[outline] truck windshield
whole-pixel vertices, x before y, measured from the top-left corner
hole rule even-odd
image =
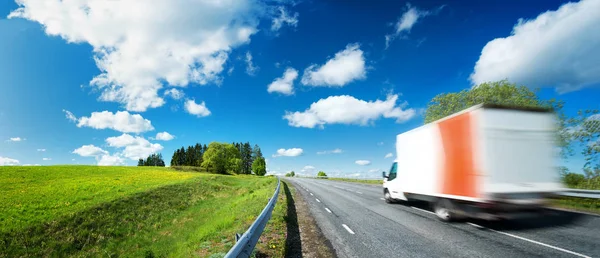
[[[394,162],[390,170],[389,174],[388,181],[390,181],[396,178],[397,170],[397,164],[398,163]]]

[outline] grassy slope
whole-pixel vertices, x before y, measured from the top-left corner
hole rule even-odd
[[[147,256],[151,254],[158,256],[208,256],[215,253],[225,253],[233,244],[233,237],[236,232],[243,233],[263,208],[272,194],[276,183],[276,178],[262,178],[251,176],[226,176],[206,174],[174,172],[167,169],[143,168],[110,168],[75,166],[23,167],[0,168],[0,182],[8,187],[0,190],[0,208],[2,216],[0,231],[0,256],[27,256],[31,257],[63,255],[76,256]],[[277,220],[286,204],[280,200],[268,228],[275,235],[286,226]],[[276,246],[266,253],[280,254],[282,238],[273,237],[272,241]]]

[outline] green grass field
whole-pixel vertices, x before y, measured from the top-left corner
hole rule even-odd
[[[43,167],[0,167],[0,249],[0,257],[39,257],[48,256],[95,257],[99,256],[108,257],[188,257],[193,256],[206,257],[216,254],[225,254],[234,243],[234,234],[244,232],[264,207],[272,195],[276,185],[276,179],[272,177],[232,176],[198,173],[180,172],[166,168],[136,167],[56,166]],[[281,218],[286,208],[286,202],[280,200],[266,229],[274,236],[267,245],[261,242],[259,252],[269,254],[281,254],[285,240],[285,222]]]
[[[383,183],[383,179],[379,180],[375,180],[359,179],[341,178],[334,178],[330,177],[326,179],[329,180],[341,181],[350,182],[360,183],[373,184],[377,184],[381,185]]]

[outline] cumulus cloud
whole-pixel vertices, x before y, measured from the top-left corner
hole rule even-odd
[[[313,173],[315,171],[315,167],[314,166],[306,165],[308,166],[304,166],[302,170],[301,168],[301,172],[304,173]]]
[[[259,67],[254,65],[252,59],[253,59],[252,55],[250,51],[248,51],[245,56],[246,68],[246,73],[249,75],[254,76],[259,69]]]
[[[18,142],[26,140],[25,138],[17,137],[12,137],[10,138],[6,141],[13,142]]]
[[[156,140],[169,141],[175,138],[175,137],[167,132],[158,132],[155,138]]]
[[[13,166],[18,165],[20,164],[19,160],[13,159],[12,158],[4,157],[0,156],[0,166]]]
[[[125,163],[125,159],[116,155],[103,155],[99,157],[98,162],[98,166],[113,166],[124,165]]]
[[[351,124],[366,125],[373,122],[381,117],[388,118],[394,118],[399,123],[406,121],[415,116],[416,112],[413,108],[403,109],[408,104],[404,103],[397,106],[398,95],[389,94],[385,101],[380,100],[372,101],[368,101],[360,100],[348,95],[337,96],[333,96],[323,99],[311,104],[309,108],[303,112],[291,112],[287,111],[283,118],[287,120],[289,125],[295,127],[300,127],[313,128],[316,126],[323,128],[325,124]]]
[[[124,148],[121,153],[123,156],[132,160],[137,160],[141,158],[145,159],[150,155],[158,152],[162,150],[163,146],[155,143],[151,143],[147,140],[142,137],[136,136],[135,137],[128,134],[123,134],[120,136],[107,138],[106,141],[109,146],[117,148]]]
[[[355,80],[366,79],[366,70],[365,61],[362,50],[360,50],[358,44],[348,44],[345,49],[335,54],[333,58],[329,60],[323,65],[319,66],[314,64],[305,69],[301,82],[303,85],[316,86],[325,86],[342,87]]]
[[[204,1],[176,0],[156,0],[149,4],[145,1],[127,1],[123,0],[105,1],[90,0],[72,1],[58,1],[20,0],[16,2],[20,7],[10,13],[9,18],[23,18],[42,24],[47,35],[60,37],[70,43],[86,43],[92,46],[94,59],[101,73],[91,80],[90,85],[101,91],[100,100],[124,103],[126,110],[140,112],[163,105],[165,100],[158,95],[158,91],[166,84],[176,86],[187,86],[190,82],[199,84],[218,83],[221,79],[220,74],[231,50],[239,46],[250,42],[250,36],[256,32],[259,18],[266,14],[267,3],[252,0]]]
[[[66,110],[62,110],[67,114],[68,119],[77,123],[77,127],[90,127],[96,129],[110,129],[125,133],[139,133],[154,130],[150,120],[144,118],[138,114],[131,114],[126,111],[121,111],[114,113],[107,111],[97,112],[93,112],[90,117],[83,117],[77,118],[70,112]]]
[[[108,152],[100,148],[93,145],[84,145],[74,150],[72,153],[77,154],[84,157],[94,157],[102,155],[106,155],[109,153]]]
[[[594,0],[583,0],[578,2],[563,4],[558,10],[545,12],[530,20],[519,19],[510,36],[503,38],[496,38],[485,45],[470,77],[471,81],[475,85],[485,82],[506,79],[513,82],[531,87],[555,87],[558,92],[568,92],[595,85],[600,84],[600,33],[596,33],[600,25],[600,1]]]
[[[44,158],[41,160],[45,161],[49,161],[53,159],[49,158]]]
[[[328,154],[339,154],[343,152],[343,150],[338,148],[337,148],[333,150],[320,151],[316,153],[319,155]]]
[[[284,149],[282,148],[277,150],[277,153],[272,155],[274,157],[284,156],[289,157],[294,157],[302,155],[303,151],[304,150],[300,148],[296,148]]]
[[[209,109],[206,106],[204,101],[199,104],[196,103],[195,100],[187,100],[185,103],[185,110],[189,113],[198,117],[205,117],[210,115],[211,113]]]
[[[38,152],[44,152],[47,150],[45,149],[37,149]]]
[[[389,154],[386,154],[384,158],[388,159],[386,158],[392,158],[393,156],[393,154],[391,153],[387,153]]]
[[[439,7],[434,10],[430,11],[420,10],[416,7],[412,7],[408,2],[406,11],[402,14],[394,24],[394,32],[390,33],[385,36],[385,44],[387,49],[392,41],[399,36],[404,33],[410,33],[410,31],[417,22],[421,19],[427,16],[431,15],[435,15],[444,8],[444,5]]]
[[[292,95],[294,92],[293,82],[295,81],[298,76],[298,71],[293,68],[287,68],[282,77],[275,79],[272,83],[268,85],[268,87],[267,91],[270,93],[277,92],[286,95]]]
[[[371,161],[367,160],[357,160],[354,162],[358,165],[364,166],[372,164],[371,163]]]
[[[290,16],[285,8],[286,7],[281,6],[277,9],[279,14],[280,15],[273,17],[272,22],[271,30],[273,31],[277,31],[282,28],[283,25],[287,25],[291,27],[297,27],[299,14],[297,12],[292,16]]]
[[[170,97],[177,100],[182,98],[185,96],[184,91],[173,88],[172,89],[166,90],[164,93],[165,96],[169,96]]]

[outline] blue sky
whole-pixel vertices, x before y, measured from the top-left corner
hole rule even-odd
[[[394,152],[394,141],[397,134],[422,125],[422,112],[431,98],[440,93],[459,91],[479,82],[507,78],[518,83],[541,89],[541,97],[566,100],[565,113],[573,115],[580,109],[599,108],[600,84],[600,34],[590,32],[600,27],[599,1],[586,0],[565,5],[566,1],[416,1],[225,1],[214,3],[192,0],[154,1],[155,5],[139,5],[126,1],[80,1],[80,7],[71,2],[21,0],[0,2],[0,164],[118,164],[135,165],[137,157],[159,150],[169,160],[176,147],[197,143],[249,141],[261,145],[271,173],[327,171],[331,174],[377,177],[382,169],[387,169],[393,158],[385,158],[386,154]],[[581,168],[582,158],[576,155],[565,164],[573,169]]]

